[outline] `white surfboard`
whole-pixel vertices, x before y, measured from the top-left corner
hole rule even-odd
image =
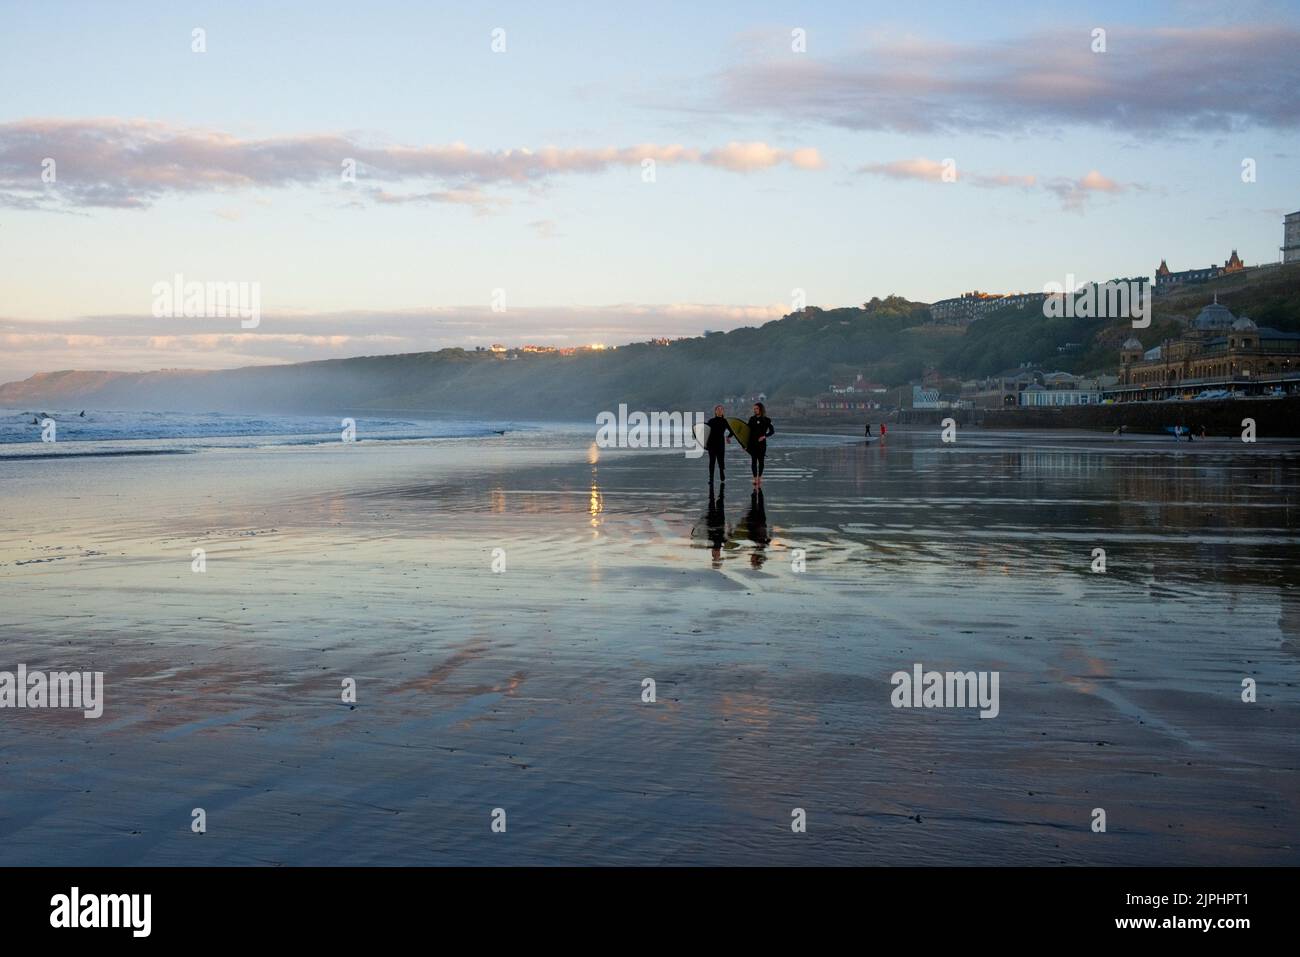
[[[706,447],[710,433],[710,426],[706,423],[696,423],[691,429],[695,438],[701,447]]]

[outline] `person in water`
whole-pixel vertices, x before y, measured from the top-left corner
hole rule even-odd
[[[751,467],[754,487],[761,487],[767,447],[767,438],[775,433],[772,422],[766,415],[764,403],[758,402],[753,407],[753,413],[747,422],[749,433],[749,453],[751,457]]]
[[[715,462],[717,466],[720,482],[725,484],[725,445],[734,434],[724,414],[726,409],[721,405],[716,405],[713,410],[714,415],[706,424],[708,431],[706,450],[708,454],[709,474],[709,485],[713,485]]]

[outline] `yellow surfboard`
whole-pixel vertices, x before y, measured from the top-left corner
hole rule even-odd
[[[746,421],[736,418],[729,417],[727,421],[733,433],[744,450],[749,452],[749,428]]]

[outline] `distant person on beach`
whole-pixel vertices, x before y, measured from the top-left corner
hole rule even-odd
[[[1203,424],[1200,430],[1200,436],[1203,441],[1207,438],[1207,430],[1205,425]]]
[[[887,436],[887,425],[883,421],[880,425],[880,438],[883,439]]]
[[[871,425],[869,421],[865,424],[865,436],[868,438],[872,437],[871,430]]]
[[[748,420],[751,466],[754,487],[761,487],[765,461],[767,438],[775,433],[773,423],[766,415],[764,403],[760,402],[753,406],[753,414]]]
[[[708,431],[706,450],[708,454],[709,476],[709,485],[713,485],[714,468],[716,463],[720,482],[725,484],[725,446],[734,434],[725,416],[725,408],[721,405],[716,405],[713,410],[714,415],[706,424]]]

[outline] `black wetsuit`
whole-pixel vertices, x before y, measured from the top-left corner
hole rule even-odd
[[[709,461],[709,481],[713,482],[714,467],[716,462],[720,481],[725,482],[725,443],[727,435],[734,435],[725,417],[715,416],[706,423],[709,430],[709,435],[706,447]]]
[[[747,423],[749,431],[749,452],[751,456],[751,469],[754,477],[762,476],[764,469],[764,461],[767,445],[766,441],[760,441],[760,436],[772,436],[775,432],[771,420],[766,416],[751,416]]]

